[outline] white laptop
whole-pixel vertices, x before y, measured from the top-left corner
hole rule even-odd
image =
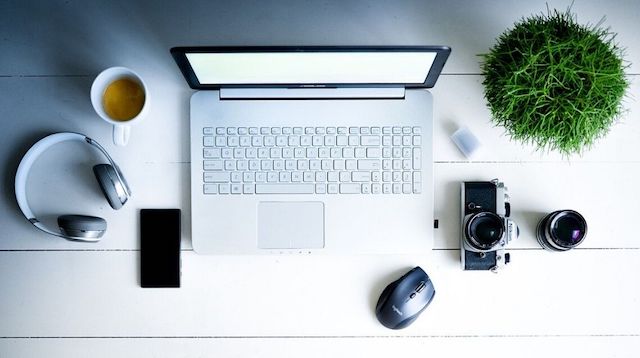
[[[191,88],[199,90],[190,98],[191,186],[191,230],[195,252],[208,254],[315,253],[424,253],[432,248],[434,225],[433,215],[432,96],[427,89],[434,85],[450,52],[449,47],[172,47],[171,52]]]

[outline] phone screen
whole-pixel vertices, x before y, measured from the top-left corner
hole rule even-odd
[[[140,214],[141,252],[141,287],[180,287],[180,253],[181,227],[180,223],[181,213],[180,209],[141,209]]]

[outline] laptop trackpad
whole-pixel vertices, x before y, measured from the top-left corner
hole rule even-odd
[[[258,202],[258,247],[262,249],[315,249],[324,247],[324,202]]]

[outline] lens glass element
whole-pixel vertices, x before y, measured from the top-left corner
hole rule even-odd
[[[502,238],[504,231],[503,220],[496,214],[489,212],[483,212],[477,214],[470,218],[467,227],[467,236],[470,240],[473,246],[479,249],[489,249],[496,245]]]
[[[581,242],[585,235],[586,231],[586,223],[583,218],[571,212],[566,212],[565,215],[560,216],[553,224],[550,231],[552,236],[558,244],[564,247],[572,247]]]

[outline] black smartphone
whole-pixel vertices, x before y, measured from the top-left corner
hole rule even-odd
[[[141,258],[141,287],[146,288],[173,287],[180,287],[180,253],[181,231],[181,211],[177,209],[140,209]]]

